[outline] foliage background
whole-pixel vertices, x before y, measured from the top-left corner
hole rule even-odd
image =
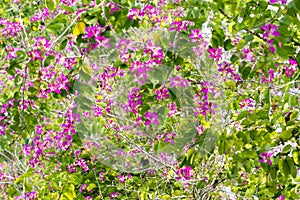
[[[0,198],[5,199],[211,199],[299,199],[299,64],[300,60],[299,1],[253,0],[233,1],[134,1],[48,0],[42,1],[0,0],[0,49],[1,53],[0,82]]]

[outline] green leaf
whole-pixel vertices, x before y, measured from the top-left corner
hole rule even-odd
[[[292,136],[292,135],[291,131],[287,130],[285,130],[281,132],[279,136],[280,138],[286,141],[287,140],[291,138]]]
[[[191,148],[191,149],[188,150],[186,154],[187,160],[190,160],[193,155],[194,155],[195,151],[195,150]]]
[[[276,51],[280,57],[284,59],[288,59],[288,52],[283,46],[282,48],[278,47],[276,50]]]
[[[297,174],[297,170],[294,163],[292,158],[290,157],[286,157],[286,161],[290,170],[290,172],[292,176],[292,177],[296,178]]]
[[[64,50],[68,42],[68,40],[66,39],[62,41],[59,47],[59,50]]]
[[[58,23],[53,23],[49,24],[46,28],[46,30],[53,34],[57,36],[58,34],[59,36],[59,31],[63,26],[62,24]]]
[[[291,150],[292,146],[290,145],[286,145],[288,146],[285,146],[281,152],[283,154],[288,154]]]
[[[94,189],[95,187],[96,189],[96,185],[93,183],[92,183],[88,185],[87,190],[89,191]]]
[[[92,68],[87,64],[85,64],[82,69],[83,71],[84,72],[90,76],[92,76]]]
[[[246,111],[243,111],[238,115],[237,120],[240,120],[250,115],[250,112],[248,110],[244,110]]]
[[[289,176],[291,173],[291,171],[288,163],[286,159],[280,158],[278,162],[278,166],[281,173],[285,178],[289,178]]]
[[[19,194],[18,190],[14,187],[11,186],[7,188],[6,191],[8,195],[12,197],[13,196],[15,196]]]
[[[246,158],[250,158],[248,159],[252,158],[256,158],[257,157],[257,153],[253,151],[246,150],[239,154],[240,157],[245,159]]]
[[[64,5],[62,5],[59,7],[68,12],[74,13],[75,12],[74,8]]]
[[[72,184],[67,184],[64,189],[63,196],[64,198],[68,200],[72,200],[76,197],[75,186]]]
[[[224,43],[224,48],[226,51],[234,48],[234,44],[233,46],[231,39],[227,39]]]
[[[68,23],[68,16],[65,14],[60,14],[54,18],[52,22],[53,23],[61,23],[59,24],[66,25],[64,24]]]
[[[51,55],[50,55],[45,59],[44,66],[49,66],[51,63],[52,62],[54,61],[55,57]]]
[[[252,35],[248,35],[242,38],[245,40],[248,44],[248,42],[253,40],[254,38],[254,36]]]
[[[55,1],[54,3],[53,0],[47,0],[45,1],[46,5],[46,6],[49,10],[54,11],[55,10],[57,5]]]
[[[295,164],[299,166],[300,157],[299,150],[298,152],[295,148],[295,150],[293,150],[292,154],[294,162],[295,162]]]
[[[242,72],[242,77],[245,81],[249,76],[251,71],[251,67],[247,67],[243,69]]]
[[[230,59],[231,62],[233,63],[238,60],[240,59],[235,55],[232,55]]]

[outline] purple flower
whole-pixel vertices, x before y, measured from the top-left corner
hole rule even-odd
[[[187,25],[191,24],[190,23],[189,21],[176,21],[171,23],[171,27],[168,29],[171,31],[177,30],[179,32],[184,30],[187,31]]]
[[[251,99],[246,98],[242,100],[241,100],[239,104],[241,108],[245,107],[249,107],[253,108],[253,100]]]
[[[270,158],[272,155],[272,153],[264,152],[258,156],[260,156],[259,162],[263,163],[264,162],[265,162],[270,165],[272,165],[272,163],[270,159]]]
[[[192,168],[189,166],[184,167],[186,168],[181,168],[175,172],[177,176],[177,177],[174,178],[177,180],[179,180],[183,178],[186,180],[190,180],[190,178],[192,175]]]
[[[147,72],[152,70],[151,68],[144,63],[143,63],[139,61],[135,61],[134,63],[133,61],[129,70],[133,71],[133,76],[134,76],[136,81],[140,84],[144,84],[147,80],[148,75]]]
[[[277,26],[272,24],[268,24],[263,26],[260,28],[266,32],[263,34],[264,39],[265,38],[268,38],[270,34],[271,35],[275,36],[277,37],[281,35],[279,34],[281,33],[277,32]]]
[[[273,40],[271,39],[266,42],[268,42],[270,51],[273,53],[276,51],[275,47],[273,45]]]
[[[270,0],[270,4],[274,4],[278,2],[280,0]],[[282,5],[283,4],[286,4],[287,1],[285,0],[281,0]]]
[[[165,138],[164,142],[167,142],[171,144],[172,145],[174,145],[174,139],[176,136],[176,134],[172,132],[168,132],[165,134]]]
[[[176,103],[171,103],[167,105],[167,108],[171,109],[170,110],[168,114],[168,117],[170,117],[176,114],[177,110],[177,108]]]
[[[114,198],[119,196],[120,194],[116,192],[114,192],[110,194],[110,200],[113,200]]]
[[[132,8],[128,13],[127,17],[132,21],[138,17],[140,13],[140,12],[141,11],[136,8]]]
[[[184,80],[186,79],[179,77],[181,76],[175,76],[177,77],[173,77],[169,80],[171,81],[170,86],[170,87],[174,87],[176,86],[185,87],[190,86],[190,82],[188,80]]]
[[[289,61],[290,65],[294,65],[297,66],[298,65],[297,61],[293,60],[294,59],[289,59]]]
[[[209,55],[210,53],[209,57],[212,58],[216,59],[218,62],[221,58],[222,54],[222,49],[220,48],[212,48],[208,49],[208,51]]]
[[[159,124],[158,117],[158,115],[156,113],[152,112],[146,112],[148,113],[144,114],[144,116],[146,119],[145,125],[155,124]]]
[[[199,136],[202,135],[205,129],[204,126],[200,125],[198,126],[197,127],[197,133]]]
[[[169,98],[168,89],[163,85],[162,87],[156,90],[156,95],[157,93],[156,99],[158,100],[162,100],[164,97],[165,99]]]
[[[254,62],[254,58],[250,49],[249,48],[245,48],[241,51],[244,53],[244,59],[248,60],[249,61]]]
[[[110,13],[111,15],[116,11],[121,10],[118,8],[118,4],[117,4],[113,2],[110,2],[105,5],[110,9]]]
[[[139,93],[140,88],[134,88],[129,92],[128,97],[128,104],[126,108],[127,113],[128,112],[132,112],[136,114],[138,111],[139,105],[142,105],[142,94]]]
[[[275,199],[278,200],[284,200],[284,196],[282,194],[280,195]]]
[[[188,36],[191,38],[191,42],[195,42],[199,40],[202,40],[203,38],[201,30],[197,29],[193,29],[192,31],[191,29],[191,34]]]
[[[120,183],[124,183],[125,179],[125,177],[121,174],[118,176],[119,180]]]
[[[42,56],[42,52],[39,51],[35,49],[35,50],[32,51],[28,53],[31,58],[30,61],[41,60],[42,61],[43,60]]]
[[[82,38],[84,39],[85,38],[91,39],[90,38],[98,36],[105,31],[105,28],[101,27],[103,26],[97,25],[95,26],[91,26],[86,28],[85,30],[85,34]]]

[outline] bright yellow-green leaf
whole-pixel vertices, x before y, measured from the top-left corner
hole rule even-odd
[[[293,155],[293,159],[296,165],[299,165],[299,152],[296,150],[294,150],[292,154]]]
[[[84,34],[86,26],[84,22],[79,22],[79,23],[75,25],[75,27],[73,31],[73,34],[75,38],[79,35],[82,34]]]
[[[82,69],[84,73],[89,74],[87,75],[92,76],[92,68],[87,64],[85,64]]]

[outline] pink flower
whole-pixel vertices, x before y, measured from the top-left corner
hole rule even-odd
[[[249,48],[245,48],[241,51],[244,53],[244,59],[248,60],[249,61],[254,62],[254,58],[252,54],[252,53]]]
[[[39,51],[35,49],[35,50],[32,51],[28,53],[31,58],[30,61],[41,60],[42,61],[43,60],[42,56],[42,52]]]
[[[284,200],[284,196],[282,194],[280,195],[275,199],[278,200]]]
[[[270,158],[272,155],[272,153],[265,152],[259,155],[260,157],[259,162],[263,163],[264,162],[265,162],[270,165],[272,165],[272,163],[270,159]]]
[[[124,183],[125,179],[125,177],[121,174],[118,176],[119,180],[120,183]]]
[[[186,180],[190,180],[191,176],[192,178],[192,174],[191,171],[192,173],[192,168],[189,166],[184,167],[186,168],[181,168],[175,172],[177,176],[177,177],[174,178],[177,180],[183,179],[182,178]]]
[[[268,38],[270,34],[271,35],[275,36],[277,37],[281,35],[279,34],[281,33],[277,32],[277,26],[272,24],[268,24],[263,26],[260,28],[266,32],[263,34],[264,39],[265,38]]]
[[[105,5],[110,9],[110,14],[112,14],[116,11],[121,10],[118,8],[118,4],[117,4],[113,2],[110,2]]]
[[[141,11],[136,8],[132,8],[128,13],[127,17],[132,21],[135,19],[139,17],[140,12]]]
[[[191,22],[189,21],[176,21],[178,22],[173,22],[171,23],[171,27],[168,29],[171,31],[177,30],[179,32],[184,30],[187,31],[187,26],[191,24]]]
[[[128,105],[126,107],[126,111],[129,112],[131,111],[132,112],[136,114],[138,111],[139,105],[142,105],[143,101],[142,103],[142,94],[139,93],[140,88],[133,88],[128,94]]]
[[[168,117],[170,117],[176,114],[177,110],[177,108],[176,103],[171,103],[167,105],[167,108],[171,109],[170,110],[168,114]]]
[[[197,126],[197,133],[199,136],[202,135],[205,129],[204,126],[200,125],[201,126]]]
[[[110,200],[113,200],[114,198],[119,196],[120,194],[116,192],[114,192],[110,194]]]
[[[169,80],[171,81],[170,86],[170,87],[174,87],[176,86],[185,87],[190,86],[190,82],[188,80],[184,80],[186,79],[179,77],[181,76],[175,76],[177,77],[173,77]]]
[[[152,112],[146,112],[148,113],[144,114],[144,116],[146,119],[145,125],[155,124],[159,124],[158,117],[158,115],[156,113]]]
[[[222,49],[220,48],[210,48],[209,50],[208,48],[209,55],[210,53],[209,57],[212,58],[216,59],[218,62],[221,58],[222,54]]]
[[[157,100],[162,100],[164,97],[165,99],[169,98],[168,89],[163,85],[162,87],[156,90],[156,96],[157,94],[156,99]]]
[[[278,2],[280,0],[270,0],[270,4],[274,4]],[[282,5],[283,4],[286,4],[287,1],[285,0],[281,0]]]
[[[164,142],[167,142],[171,144],[172,145],[174,145],[174,139],[176,135],[176,134],[172,132],[169,132],[165,134],[165,138]]]
[[[239,104],[241,108],[246,107],[251,107],[252,109],[253,105],[253,100],[246,98],[242,100],[241,100]]]
[[[191,42],[195,42],[199,40],[199,39],[202,40],[203,38],[201,30],[197,29],[193,29],[192,31],[191,29],[191,34],[188,36],[191,38]]]
[[[289,61],[290,65],[295,66],[293,65],[297,66],[298,65],[297,61],[293,60],[294,59],[289,59]]]

